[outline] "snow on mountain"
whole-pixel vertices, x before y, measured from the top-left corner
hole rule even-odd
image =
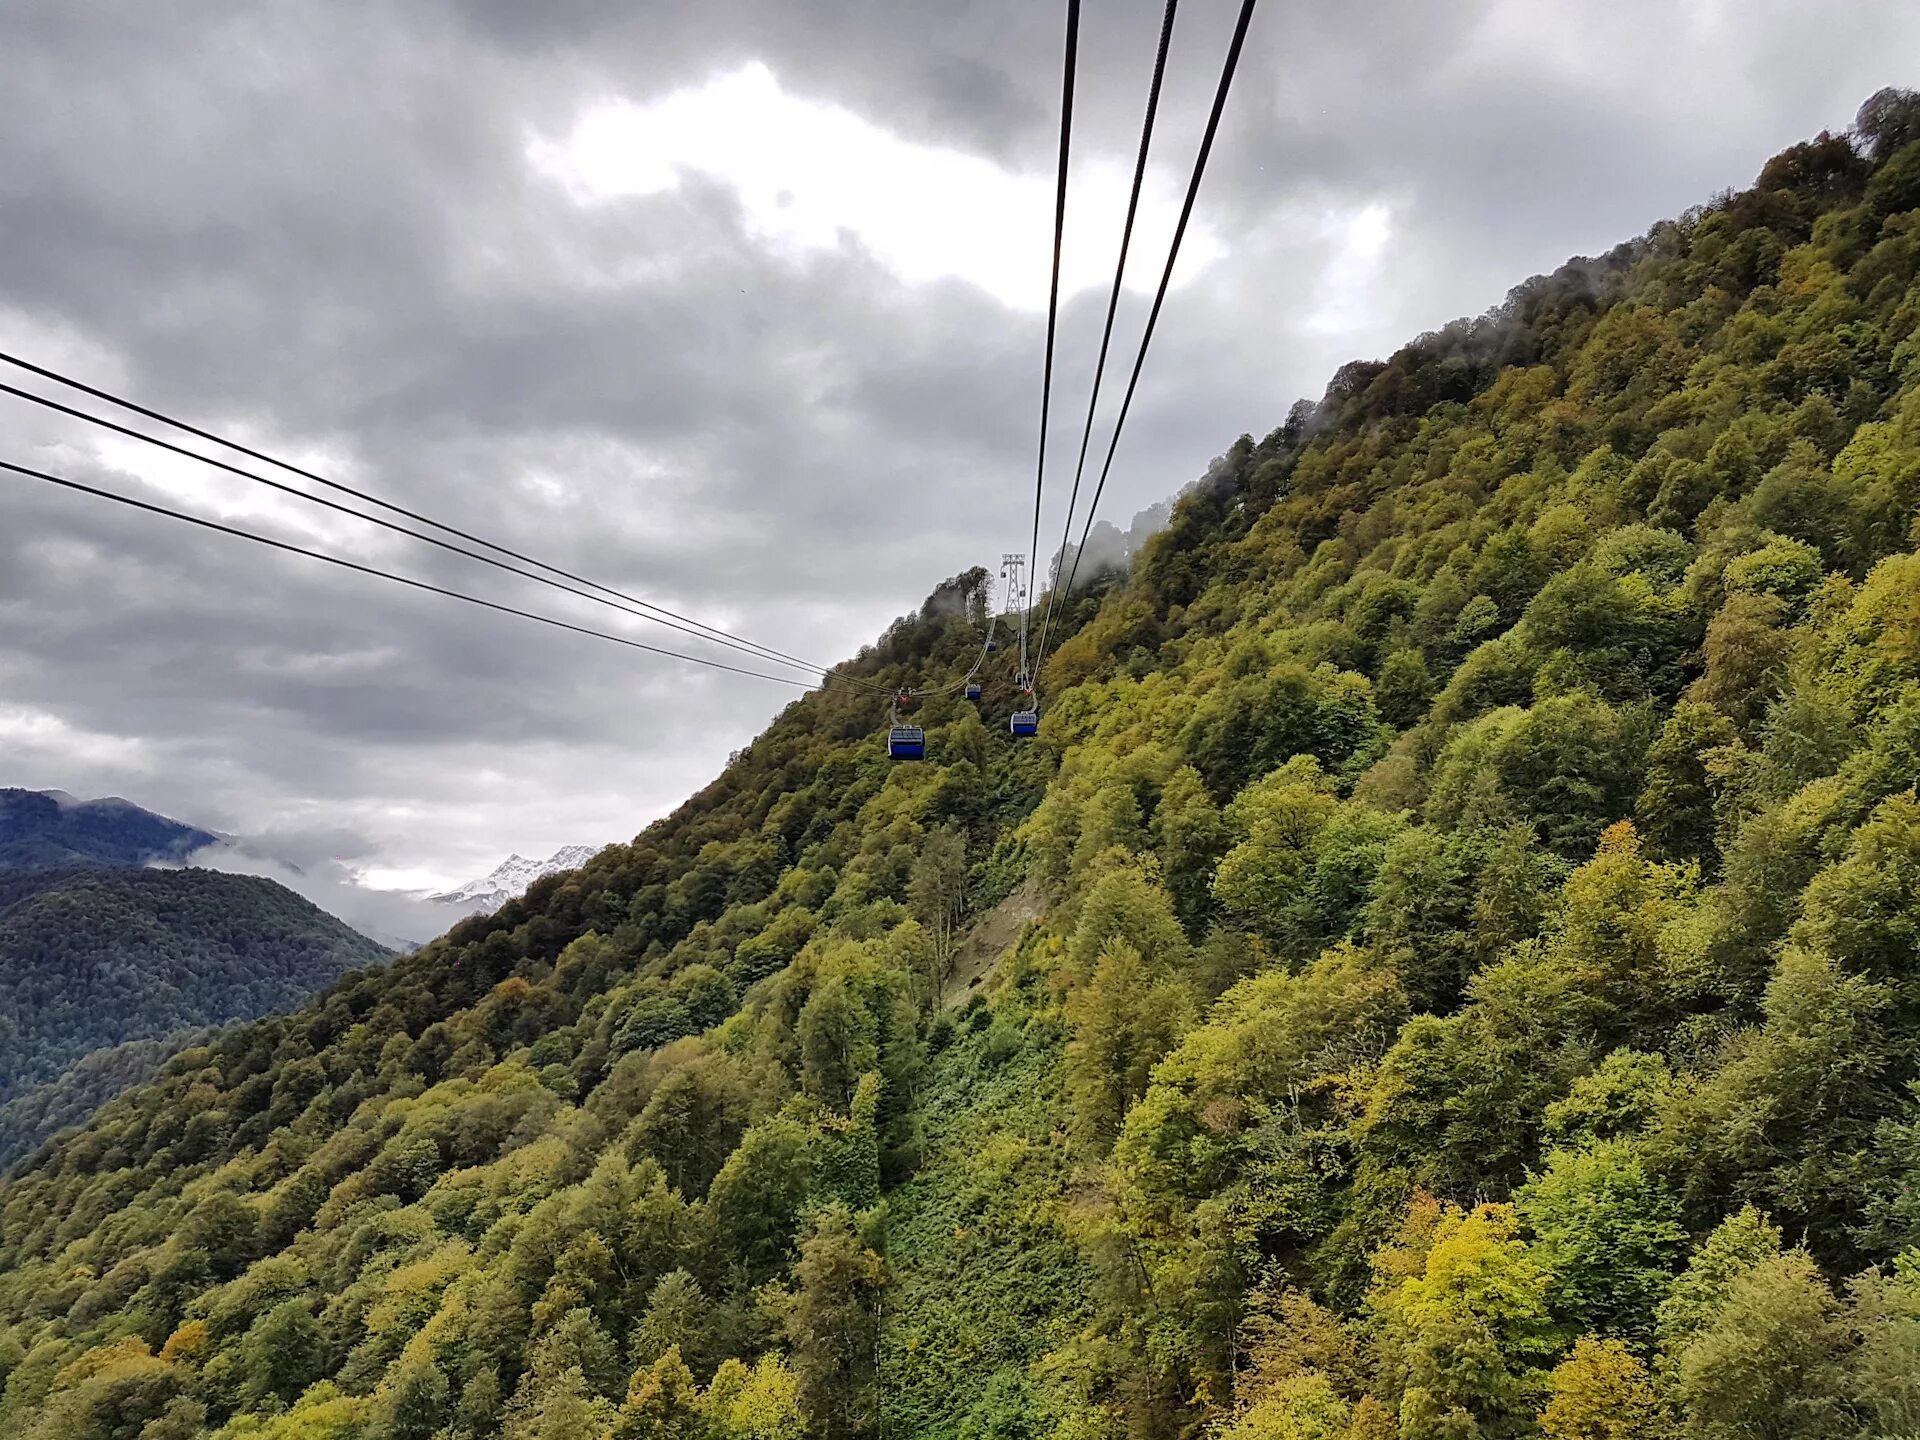
[[[579,868],[604,847],[584,845],[564,846],[545,860],[533,860],[514,853],[485,877],[467,882],[453,890],[427,896],[430,901],[473,914],[488,913],[523,894],[537,880],[549,875]]]

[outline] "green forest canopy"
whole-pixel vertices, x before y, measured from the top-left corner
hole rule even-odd
[[[43,1132],[44,1120],[83,1118],[47,1093],[30,1106],[9,1106],[33,1087],[52,1085],[89,1053],[297,1006],[349,970],[384,961],[389,952],[270,879],[194,869],[79,868],[47,870],[0,870],[0,1166]],[[101,1091],[100,1082],[129,1068],[144,1079],[151,1056],[138,1045],[114,1058],[96,1057],[81,1091]]]
[[[1018,748],[1000,731],[1009,696],[927,706],[928,762],[888,766],[871,704],[840,690],[806,696],[674,816],[417,953],[179,1056],[0,1190],[0,1429],[32,1437],[741,1437],[1365,1437],[1897,1436],[1920,1429],[1920,534],[1920,96],[1883,93],[1846,136],[1823,135],[1769,160],[1755,185],[1514,291],[1501,309],[1337,374],[1324,399],[1222,456],[1117,582],[1075,598],[1046,676],[1043,736]],[[1014,893],[1045,906],[975,999],[939,1007],[952,936]],[[940,595],[857,662],[881,685],[952,667],[978,635]]]

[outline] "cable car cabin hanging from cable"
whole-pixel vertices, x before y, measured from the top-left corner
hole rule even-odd
[[[1031,737],[1037,735],[1039,719],[1037,710],[1014,711],[1010,718],[1010,733],[1016,737]]]
[[[998,649],[998,641],[989,635],[985,642],[984,648],[987,653],[995,653]]]
[[[925,758],[925,744],[924,729],[920,726],[902,723],[902,715],[916,706],[917,699],[911,689],[903,686],[896,692],[889,718],[888,753],[892,760],[921,760]]]
[[[968,682],[965,687],[965,698],[969,701],[978,701],[982,698],[983,690],[981,685],[977,682]]]

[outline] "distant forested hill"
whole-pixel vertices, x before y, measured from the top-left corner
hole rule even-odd
[[[88,1053],[134,1040],[155,1040],[297,1005],[348,970],[384,961],[390,953],[271,880],[199,870],[69,869],[48,871],[0,870],[0,1108],[34,1087],[53,1082]],[[75,1100],[111,1089],[112,1077],[143,1078],[155,1056],[138,1048],[110,1061],[104,1056],[60,1094],[42,1096],[38,1113],[72,1120]],[[0,1164],[17,1152],[29,1111],[0,1109]]]
[[[157,861],[182,861],[198,850],[218,842],[217,835],[162,817],[118,798],[82,801],[57,793],[0,787],[0,868],[54,868],[79,865],[138,866]]]
[[[1236,440],[1147,543],[1068,602],[1034,741],[1010,737],[1011,675],[993,671],[983,704],[929,695],[925,762],[890,763],[872,695],[838,683],[800,699],[673,816],[408,956],[346,978],[309,1004],[191,1045],[0,1185],[0,1433],[32,1440],[1471,1440],[1891,1440],[1920,1430],[1920,95],[1883,92],[1844,136],[1822,135],[1768,160],[1753,185],[1516,289],[1499,309],[1347,368],[1264,437]],[[979,571],[948,583],[845,668],[885,689],[958,675],[980,648]]]
[[[166,1061],[202,1032],[193,1031],[137,1040],[89,1052],[49,1082],[18,1087],[0,1107],[0,1172],[57,1131],[86,1119],[107,1100],[154,1077]]]

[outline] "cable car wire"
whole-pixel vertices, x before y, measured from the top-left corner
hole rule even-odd
[[[1230,90],[1256,1],[1243,0],[1217,89],[1163,271],[1146,324],[1116,423],[1064,588],[1055,583],[1059,596],[1070,594],[1097,508],[1104,490],[1168,288]],[[1036,662],[1035,671],[1044,659],[1044,654]]]
[[[0,468],[21,476],[290,553],[309,557],[344,569],[611,643],[735,674],[810,690],[815,687],[810,682],[748,669],[702,657],[649,645],[643,642],[489,600],[240,528],[0,459]],[[822,681],[852,678],[828,674]]]
[[[1029,556],[1037,553],[1050,408],[1051,387],[1056,337],[1060,273],[1067,195],[1080,8],[1080,0],[1067,0],[1067,9],[1055,221],[1044,367],[1032,535]],[[1022,673],[1028,673],[1028,641],[1032,611],[1032,592],[1030,586],[1019,635]]]
[[[340,482],[231,439],[2,350],[1,361],[298,476],[517,561],[681,623],[670,628],[690,625],[705,633],[702,637],[823,675],[829,668],[781,652],[605,585]],[[68,410],[75,415],[266,484],[274,483],[216,460],[98,418]],[[13,394],[58,408],[58,403],[7,387]],[[306,492],[291,488],[288,492],[325,504]],[[386,524],[368,515],[362,518]]]
[[[288,495],[516,575],[694,638],[823,676],[831,671],[784,655],[700,631],[479,552],[256,473],[211,456],[207,456],[102,417],[89,414],[55,400],[0,382],[0,394],[12,395],[79,420],[199,462]],[[841,677],[852,683],[876,690],[884,688],[853,677]]]
[[[1058,553],[1064,556],[1081,485],[1119,301],[1152,138],[1178,0],[1167,0],[1149,89],[1138,152],[1088,407]],[[1037,654],[1045,655],[1058,590],[1050,587]]]

